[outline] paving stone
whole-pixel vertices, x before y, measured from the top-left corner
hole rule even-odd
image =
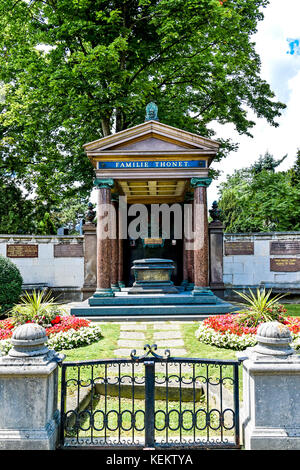
[[[179,357],[184,356],[188,353],[187,352],[185,349],[181,348],[176,348],[167,347],[161,348],[157,347],[159,348],[154,352],[159,355],[164,356],[165,350],[168,349],[170,350],[171,356]]]
[[[181,332],[179,331],[156,331],[155,333],[154,331],[153,337],[155,340],[158,339],[172,339],[181,338]]]
[[[123,348],[133,348],[131,349],[139,348],[143,348],[144,346],[144,341],[138,341],[131,339],[119,339],[117,345],[118,343],[118,347]]]
[[[154,324],[154,329],[157,330],[170,330],[168,331],[180,330],[180,325],[178,324],[165,324],[158,322]]]
[[[134,348],[121,348],[117,349],[114,351],[114,355],[118,357],[125,357],[130,359],[130,355],[133,349],[136,349],[136,355],[139,356],[144,355],[145,353],[144,349],[139,349],[132,347]]]
[[[144,330],[148,329],[146,324],[132,324],[122,323],[120,327],[121,330],[126,331]]]
[[[156,342],[158,348],[163,347],[171,348],[178,347],[184,347],[184,341],[181,339],[161,339],[157,341]]]
[[[145,335],[143,332],[133,331],[121,331],[119,335],[120,340],[121,339],[125,339],[130,338],[140,340],[145,340]]]

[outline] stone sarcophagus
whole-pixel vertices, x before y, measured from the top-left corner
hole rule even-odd
[[[178,293],[178,291],[171,280],[172,273],[175,269],[173,261],[168,259],[151,258],[145,259],[135,260],[133,266],[131,268],[134,274],[135,281],[132,288],[127,292],[130,294],[143,294],[147,293],[151,294],[160,293],[164,294],[167,293]]]

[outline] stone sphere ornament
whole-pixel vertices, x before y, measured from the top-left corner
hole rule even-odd
[[[254,348],[255,352],[266,355],[275,355],[284,356],[293,354],[294,350],[289,346],[292,341],[292,336],[289,328],[285,325],[277,321],[273,321],[260,324],[257,330],[256,338],[257,340],[257,344]]]
[[[27,323],[17,327],[14,331],[12,335],[11,342],[13,346],[9,352],[9,356],[14,357],[22,357],[39,356],[44,355],[49,353],[49,349],[46,345],[48,339],[46,335],[46,330],[42,326],[35,323]]]

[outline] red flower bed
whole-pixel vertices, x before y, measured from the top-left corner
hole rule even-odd
[[[71,329],[77,330],[83,327],[86,327],[90,325],[90,321],[82,318],[78,318],[74,316],[68,316],[62,317],[58,316],[53,320],[51,322],[52,326],[44,329],[46,329],[46,335],[54,334],[58,333],[62,331],[67,331]],[[0,340],[9,339],[12,335],[12,329],[15,327],[11,319],[6,319],[4,320],[0,320]]]
[[[77,330],[83,327],[86,327],[90,325],[90,321],[82,318],[78,318],[74,316],[69,316],[65,317],[60,317],[60,322],[55,323],[52,327],[46,328],[46,332],[47,336],[54,333],[58,333],[62,331],[67,331],[71,329]]]
[[[208,327],[213,329],[217,332],[221,334],[228,332],[240,336],[243,334],[256,334],[258,326],[256,327],[250,327],[242,325],[237,323],[238,314],[227,314],[225,315],[219,315],[211,316],[204,320],[204,324]],[[300,317],[285,317],[283,320],[283,324],[287,325],[290,331],[296,334],[300,332]]]

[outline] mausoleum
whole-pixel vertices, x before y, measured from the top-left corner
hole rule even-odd
[[[221,223],[212,224],[209,236],[207,201],[207,191],[210,184],[209,168],[219,149],[219,142],[162,123],[158,120],[156,104],[152,103],[147,106],[145,122],[130,128],[85,144],[84,148],[95,169],[95,186],[98,192],[97,216],[95,224],[93,211],[83,227],[85,238],[85,277],[83,292],[86,301],[72,309],[71,313],[82,316],[106,315],[191,315],[205,313],[226,313],[234,308],[213,293],[211,287],[223,284],[222,259],[222,239],[217,243]]]

